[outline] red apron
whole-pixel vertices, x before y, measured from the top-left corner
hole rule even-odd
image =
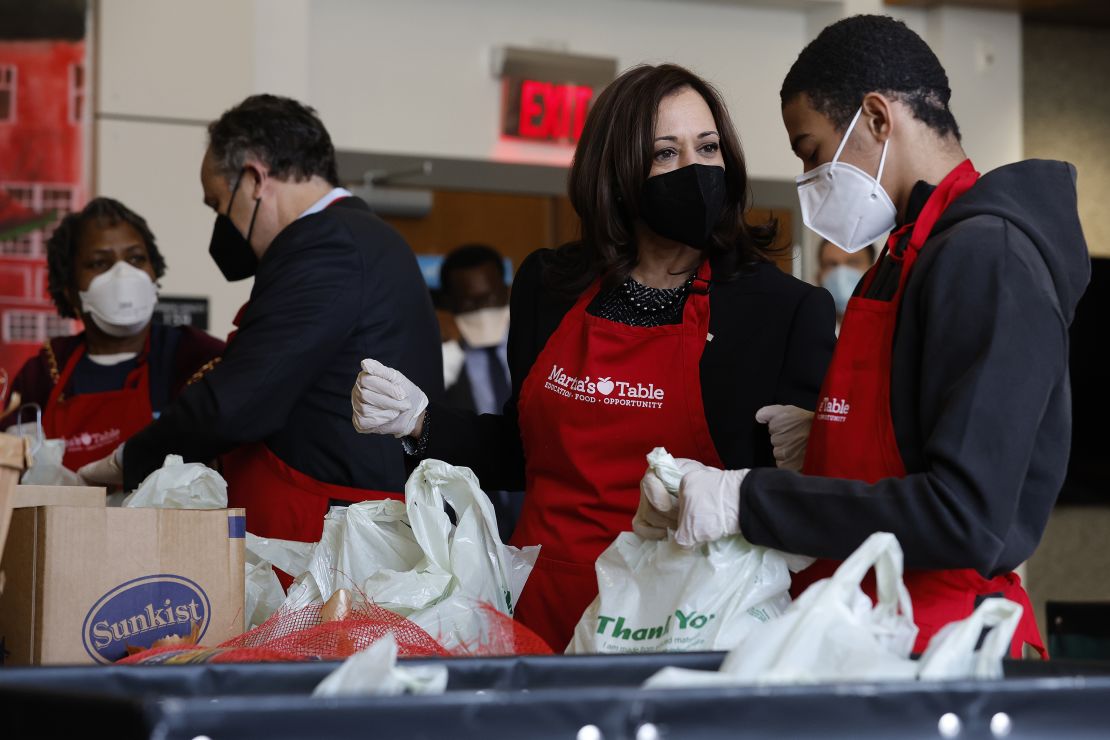
[[[253,442],[241,446],[221,456],[221,472],[228,484],[228,506],[246,509],[246,529],[259,537],[308,542],[320,541],[324,520],[332,499],[351,503],[387,498],[405,500],[402,493],[377,491],[321,482],[289,466],[270,450],[264,442]],[[238,327],[248,304],[243,304],[232,323]],[[287,588],[292,579],[277,571],[283,586]],[[228,335],[229,347],[238,332],[237,328]]]
[[[887,478],[904,478],[907,474],[896,441],[890,405],[893,339],[900,305],[912,267],[939,217],[951,202],[973,186],[980,175],[967,159],[946,176],[927,201],[916,222],[904,226],[889,236],[888,257],[903,262],[898,287],[891,302],[853,296],[847,307],[836,349],[826,376],[808,442],[803,472],[810,475],[853,479],[871,483]],[[913,602],[915,620],[920,630],[913,650],[922,652],[930,639],[944,624],[968,617],[975,609],[977,596],[1001,595],[1022,605],[1024,610],[1010,653],[1020,658],[1022,643],[1027,642],[1044,655],[1033,609],[1018,576],[1012,572],[988,580],[972,569],[957,570],[907,570],[904,577]],[[793,579],[792,590],[795,596],[816,580],[830,576],[840,562],[821,559]],[[913,229],[902,257],[895,254],[895,245]],[[864,277],[864,291],[872,283],[878,264]],[[864,588],[874,598],[873,579]]]
[[[514,615],[559,651],[569,642],[578,619],[599,590],[593,563],[619,532],[629,530],[639,499],[639,482],[646,469],[645,455],[655,446],[664,446],[674,455],[721,467],[704,415],[699,368],[709,326],[709,265],[702,264],[685,305],[682,324],[636,328],[589,315],[585,310],[600,289],[597,281],[581,296],[546,343],[522,386],[517,409],[526,462],[526,497],[511,543],[518,546],[542,544],[541,552]]]
[[[152,422],[153,414],[149,389],[149,365],[147,361],[151,341],[148,336],[142,353],[138,356],[137,366],[129,374],[121,390],[65,397],[65,392],[76,366],[87,350],[83,342],[75,349],[55,382],[43,413],[43,427],[46,438],[65,438],[66,448],[63,463],[67,469],[75,471],[82,466],[108,456],[122,443]]]
[[[404,494],[356,488],[321,482],[287,465],[262,442],[254,442],[239,447],[221,457],[222,473],[228,484],[228,505],[233,508],[240,507],[246,509],[246,529],[259,537],[309,542],[319,541],[323,527],[323,520],[333,499],[349,503],[386,498],[404,500]]]

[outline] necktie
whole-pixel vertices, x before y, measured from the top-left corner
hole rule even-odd
[[[498,353],[498,346],[486,348],[490,383],[498,413],[510,397],[511,389],[507,376]]]

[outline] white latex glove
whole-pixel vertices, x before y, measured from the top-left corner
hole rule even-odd
[[[123,486],[123,471],[122,467],[124,444],[120,444],[112,453],[101,459],[85,465],[76,471],[78,476],[89,486],[119,487]]]
[[[398,438],[411,435],[428,404],[428,397],[401,373],[372,359],[364,359],[361,364],[362,370],[358,375],[352,391],[353,427],[361,433],[390,434]]]
[[[679,525],[679,489],[670,487],[659,476],[650,465],[640,483],[641,496],[638,508],[632,523],[634,532],[645,539],[654,540],[664,539],[668,530],[676,530]],[[688,459],[678,458],[673,460],[682,475],[705,467],[701,463]]]
[[[647,540],[660,540],[665,538],[668,529],[674,530],[677,526],[678,506],[676,494],[669,491],[664,483],[650,466],[639,483],[641,495],[638,507],[632,522],[633,532]]]
[[[678,525],[674,540],[682,547],[689,547],[717,540],[740,532],[739,517],[740,486],[749,469],[722,470],[706,466],[693,460],[676,459],[683,472],[678,498]]]
[[[777,466],[782,469],[800,471],[804,462],[807,442],[815,413],[794,406],[780,405],[772,405],[760,408],[755,415],[757,422],[767,424]]]

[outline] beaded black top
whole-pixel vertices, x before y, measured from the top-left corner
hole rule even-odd
[[[651,327],[681,323],[684,305],[694,278],[693,272],[681,286],[674,288],[655,288],[644,285],[630,277],[622,284],[600,295],[593,303],[589,312],[604,319],[632,326]]]

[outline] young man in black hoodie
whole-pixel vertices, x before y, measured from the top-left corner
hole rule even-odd
[[[795,591],[825,576],[875,531],[892,532],[902,544],[921,651],[943,624],[965,617],[987,596],[1005,596],[1025,607],[1011,653],[1018,655],[1023,641],[1042,648],[1029,600],[1013,570],[1031,555],[1040,539],[1067,471],[1071,424],[1067,329],[1089,278],[1090,261],[1078,219],[1074,167],[1064,162],[1024,161],[979,176],[961,146],[945,72],[929,47],[902,23],[884,16],[857,16],[832,24],[804,49],[782,84],[782,113],[792,148],[805,167],[797,182],[805,224],[849,252],[893,229],[882,257],[856,288],[815,415],[789,406],[760,410],[760,421],[768,422],[779,468],[723,471],[680,460],[685,474],[676,504],[653,474],[645,475],[636,529],[649,537],[676,526],[679,543],[690,545],[738,532],[755,544],[824,559],[795,578]]]

